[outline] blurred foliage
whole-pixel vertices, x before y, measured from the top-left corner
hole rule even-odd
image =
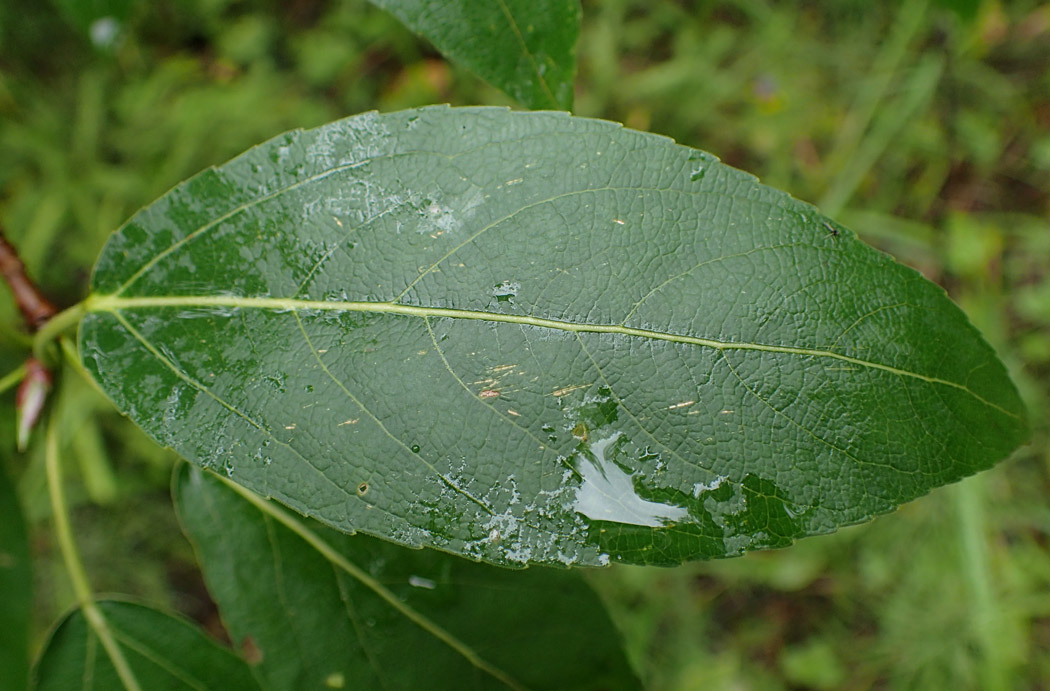
[[[585,1],[576,112],[662,133],[710,152],[832,212],[867,239],[946,287],[1007,361],[1033,413],[1033,442],[994,470],[933,494],[885,518],[779,551],[667,570],[616,568],[593,573],[648,687],[656,689],[1046,688],[1050,675],[1050,92],[1050,4],[1036,1],[906,2],[729,0]],[[508,104],[507,98],[441,58],[392,19],[361,0],[161,0],[157,2],[4,0],[0,9],[0,220],[38,281],[59,304],[72,304],[84,295],[92,262],[110,232],[139,207],[203,167],[216,164],[277,133],[376,108],[390,110],[436,102]],[[62,416],[77,534],[98,588],[134,594],[184,612],[222,633],[165,493],[173,456],[151,444],[71,369],[51,414]],[[18,484],[35,535],[38,637],[72,599],[50,536],[40,450],[14,455],[11,391],[0,396],[0,458]],[[0,297],[0,376],[18,367],[28,343],[10,300]]]

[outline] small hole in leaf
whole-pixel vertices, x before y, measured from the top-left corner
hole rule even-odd
[[[361,482],[357,487],[357,495],[361,496],[365,495],[369,489],[369,485],[365,482]]]

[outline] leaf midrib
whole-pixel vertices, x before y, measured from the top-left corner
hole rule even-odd
[[[600,333],[627,336],[709,348],[721,351],[743,350],[833,359],[852,364],[955,389],[964,392],[983,404],[1011,418],[1020,419],[1020,415],[984,398],[963,384],[827,350],[792,346],[726,341],[613,324],[580,323],[547,318],[465,309],[414,306],[390,302],[352,301],[323,301],[287,298],[218,296],[148,296],[128,297],[92,294],[83,303],[88,313],[118,312],[126,310],[183,307],[205,307],[239,309],[261,309],[279,312],[320,311],[392,314],[422,318],[446,318],[512,324],[557,330],[573,333]]]

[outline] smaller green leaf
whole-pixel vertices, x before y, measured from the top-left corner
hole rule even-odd
[[[259,688],[246,663],[210,639],[200,630],[186,621],[148,607],[127,602],[110,600],[97,603],[97,607],[127,662],[134,680],[141,689],[201,689],[220,688],[226,691]],[[121,680],[82,610],[76,610],[66,617],[54,631],[35,670],[34,688],[66,691],[73,689],[109,691],[128,687]]]
[[[578,0],[495,0],[491,2],[432,0],[370,0],[376,5],[390,12],[411,29],[431,42],[447,58],[461,64],[530,108],[571,110],[573,102],[573,84],[576,68],[575,47],[579,32],[580,9]]]
[[[0,466],[0,688],[25,688],[29,668],[28,642],[31,596],[32,592],[30,558],[25,524],[14,488]]]
[[[349,536],[283,511],[275,504],[228,486],[211,474],[184,463],[175,476],[173,489],[181,523],[196,548],[208,586],[235,641],[258,660],[258,671],[273,690],[335,687],[364,688],[485,689],[489,688],[630,689],[639,686],[626,661],[613,626],[598,599],[577,574],[538,568],[517,572],[474,563],[435,551],[406,549],[362,535]]]

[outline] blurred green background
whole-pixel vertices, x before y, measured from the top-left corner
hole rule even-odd
[[[584,3],[576,113],[673,136],[814,204],[949,290],[1003,356],[1030,407],[1033,441],[995,469],[906,506],[895,514],[776,552],[664,570],[619,567],[587,574],[609,605],[648,689],[1050,689],[1050,91],[1050,4],[1030,0],[957,2],[595,0]],[[0,4],[0,220],[38,282],[57,303],[70,306],[84,296],[92,262],[109,233],[134,211],[181,180],[286,129],[311,126],[370,109],[390,110],[432,103],[513,105],[507,97],[459,69],[364,0],[159,0],[3,0]],[[176,523],[166,491],[173,457],[143,437],[82,380],[68,375],[54,411],[63,421],[67,457],[78,472],[71,484],[77,533],[95,586],[102,591],[128,593],[181,610],[221,637],[221,627]],[[41,453],[14,454],[12,392],[0,396],[0,458],[18,482],[37,557],[35,643],[72,599],[50,533]],[[0,377],[22,363],[28,343],[9,297],[0,297]]]

